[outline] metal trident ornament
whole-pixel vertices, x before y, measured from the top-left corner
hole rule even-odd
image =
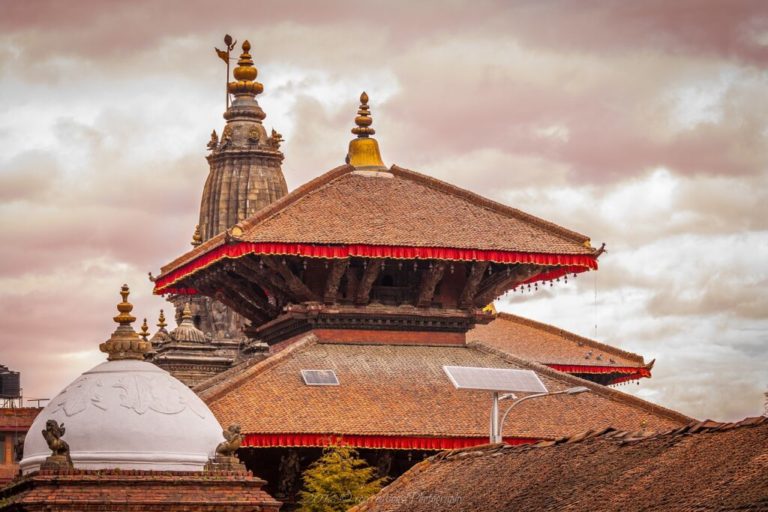
[[[219,58],[220,58],[225,62],[227,67],[226,70],[225,93],[226,95],[226,108],[228,109],[230,100],[229,93],[227,90],[227,86],[229,81],[230,69],[230,54],[231,50],[236,46],[237,41],[232,38],[229,34],[226,34],[224,38],[225,45],[226,51],[214,48]]]

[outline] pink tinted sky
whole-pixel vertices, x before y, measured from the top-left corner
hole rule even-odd
[[[359,92],[368,91],[385,160],[459,185],[569,227],[608,245],[600,271],[537,293],[504,298],[496,305],[657,359],[653,379],[622,389],[699,418],[732,419],[760,413],[768,379],[768,83],[768,5],[760,1],[530,2],[181,2],[4,1],[0,18],[0,298],[0,363],[21,371],[26,397],[51,397],[78,374],[103,359],[96,346],[110,334],[119,284],[130,283],[136,316],[155,318],[164,300],[153,296],[146,276],[188,248],[206,172],[205,147],[211,128],[221,129],[223,68],[211,50],[226,32],[250,41],[266,92],[259,99],[272,125],[286,136],[284,172],[291,189],[343,162]]]

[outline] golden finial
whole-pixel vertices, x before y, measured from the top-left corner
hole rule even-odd
[[[370,127],[372,123],[372,118],[370,114],[370,108],[367,103],[369,99],[367,93],[363,92],[360,97],[361,104],[358,111],[358,115],[355,119],[356,127],[351,130],[353,134],[357,134],[359,138],[364,138],[375,134],[375,130]]]
[[[191,244],[194,248],[202,244],[202,236],[200,232],[200,228],[199,224],[197,225],[196,225]]]
[[[255,80],[258,74],[258,71],[249,52],[251,48],[249,41],[245,40],[242,46],[243,52],[238,60],[238,64],[233,73],[235,81],[229,83],[228,87],[228,91],[233,94],[241,94],[248,93],[257,95],[263,92],[263,85]]]
[[[369,98],[366,92],[363,92],[360,97],[360,106],[355,121],[356,127],[351,130],[357,137],[350,142],[347,158],[347,163],[358,169],[367,170],[385,170],[386,168],[382,160],[377,141],[369,136],[375,135],[375,130],[371,128],[372,120],[368,103]]]
[[[161,330],[165,328],[167,326],[165,317],[163,309],[161,309],[160,312],[158,319],[157,327]]]
[[[145,317],[141,326],[141,331],[140,335],[144,341],[148,341],[149,332],[149,328]]]
[[[146,353],[150,350],[151,346],[149,342],[141,339],[139,335],[135,332],[131,325],[136,319],[130,313],[134,306],[127,300],[130,292],[128,287],[125,283],[120,290],[122,300],[117,306],[119,314],[113,317],[114,321],[119,324],[117,328],[112,334],[109,340],[100,344],[100,350],[108,354],[108,360],[133,359],[143,360]]]
[[[183,309],[181,317],[182,321],[186,320],[190,320],[190,322],[193,318],[193,317],[189,303],[186,303]]]

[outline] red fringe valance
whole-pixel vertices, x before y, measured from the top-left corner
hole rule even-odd
[[[237,258],[252,254],[267,255],[286,255],[333,259],[352,257],[401,259],[432,259],[452,261],[488,261],[505,264],[532,264],[563,267],[529,279],[526,283],[536,281],[553,279],[569,273],[583,272],[590,269],[597,269],[597,261],[594,255],[554,254],[425,247],[376,246],[372,245],[321,245],[303,244],[238,242],[219,246],[158,278],[155,283],[155,293],[195,294],[196,290],[184,287],[174,287],[173,285],[188,276],[222,259],[229,258]]]
[[[651,369],[643,367],[624,367],[604,366],[574,365],[547,364],[548,367],[565,373],[574,374],[624,374],[612,380],[610,384],[615,384],[632,380],[651,377]]]
[[[362,435],[312,434],[245,434],[242,447],[268,448],[273,447],[323,447],[338,444],[343,444],[358,448],[385,449],[421,450],[446,450],[463,448],[481,445],[488,443],[488,437],[437,437],[415,436],[384,436]],[[540,440],[536,438],[512,437],[504,437],[504,442],[511,445],[516,445],[534,443]]]

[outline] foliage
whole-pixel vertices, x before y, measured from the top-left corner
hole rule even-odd
[[[386,482],[387,478],[374,478],[376,470],[361,459],[353,448],[343,445],[336,445],[325,448],[322,457],[313,463],[303,474],[304,488],[300,493],[300,512],[335,512],[346,511],[351,507],[363,501],[380,490]]]

